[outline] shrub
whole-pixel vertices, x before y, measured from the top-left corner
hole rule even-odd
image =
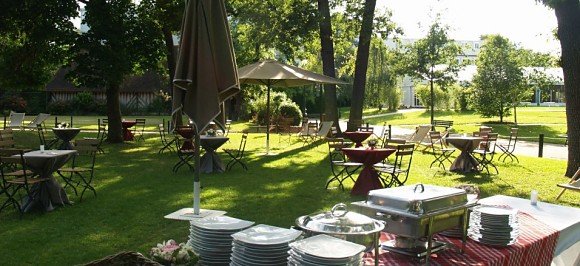
[[[95,97],[92,93],[88,92],[79,92],[81,93],[77,93],[73,99],[71,104],[74,112],[80,114],[85,114],[96,113],[96,102]]]
[[[18,96],[14,95],[15,96],[4,96],[4,98],[0,103],[1,106],[3,110],[10,110],[16,112],[27,112],[28,110],[28,106],[27,102],[22,96]]]
[[[281,103],[279,109],[279,113],[282,117],[287,118],[293,118],[293,122],[292,125],[299,125],[302,120],[302,114],[298,105],[294,102],[290,101],[288,101]]]
[[[68,114],[70,114],[71,107],[70,102],[66,101],[54,101],[50,102],[47,108],[49,113],[57,115]]]
[[[297,119],[297,123],[301,122],[302,115],[298,106],[298,105],[288,98],[284,92],[271,92],[270,109],[270,117],[272,121],[272,119],[281,115],[285,117],[291,117]],[[248,106],[251,111],[252,118],[255,123],[262,125],[266,124],[267,114],[267,96],[264,94],[255,99],[249,101]],[[282,110],[286,112],[287,116],[282,114]]]

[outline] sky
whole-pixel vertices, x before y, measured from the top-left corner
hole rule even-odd
[[[406,38],[424,38],[426,29],[431,25],[435,14],[440,12],[444,24],[450,26],[449,36],[456,40],[478,40],[482,34],[499,34],[522,47],[541,52],[559,53],[560,49],[559,41],[554,39],[552,32],[558,26],[554,11],[541,4],[537,4],[535,0],[377,0],[376,9],[385,8],[392,10],[393,14],[392,20],[404,30]]]

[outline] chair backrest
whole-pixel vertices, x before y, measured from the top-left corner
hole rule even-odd
[[[2,176],[3,180],[2,181],[4,186],[4,182],[7,180],[6,175],[8,172],[12,172],[22,170],[19,176],[24,178],[25,184],[27,181],[27,175],[28,171],[26,171],[26,165],[24,155],[24,150],[20,149],[7,148],[0,148],[0,169]]]
[[[418,143],[422,142],[424,140],[428,133],[431,129],[432,126],[430,125],[419,125],[416,129],[416,130],[413,134],[409,140],[409,142]]]
[[[135,131],[140,133],[142,135],[144,131],[146,123],[146,119],[144,118],[136,118],[135,121],[136,122],[135,127]]]
[[[96,161],[96,155],[98,151],[98,147],[100,143],[98,139],[79,139],[75,141],[75,145],[74,149],[77,151],[77,155],[72,160],[73,167],[79,167],[88,168],[92,170],[94,169],[95,159]]]
[[[308,122],[303,124],[302,129],[300,133],[302,135],[306,135],[311,136],[314,134],[316,134],[318,128],[316,122]]]
[[[29,124],[24,127],[29,128],[37,129],[37,125],[39,124],[43,124],[46,119],[51,115],[49,114],[43,113],[39,113]]]
[[[161,143],[164,144],[164,145],[168,143],[167,141],[165,128],[163,123],[159,123],[161,124],[158,124],[158,131],[160,135]]]
[[[46,146],[48,145],[47,144],[45,136],[45,131],[43,126],[41,125],[43,124],[36,124],[37,132],[39,139],[40,145],[44,145],[48,150],[50,148]]]
[[[374,127],[368,126],[359,126],[358,128],[357,126],[357,131],[370,132],[374,132]]]
[[[14,133],[12,129],[11,128],[7,128],[3,130],[0,130],[0,147],[8,148],[12,148],[15,147],[16,143],[16,141],[14,137]]]
[[[495,149],[498,136],[498,133],[487,133],[487,136],[485,136],[483,142],[482,140],[482,144],[483,146],[481,147],[485,152],[490,153],[496,152],[495,151]]]
[[[329,157],[331,164],[334,162],[344,162],[345,160],[345,156],[341,149],[345,147],[345,146],[343,138],[326,138],[326,141],[328,145],[329,151]]]
[[[333,121],[324,121],[323,123],[322,121],[320,128],[317,133],[317,136],[320,137],[324,138],[328,136],[330,132],[332,125],[333,125]]]
[[[238,158],[242,158],[244,153],[247,141],[248,135],[248,133],[247,132],[243,132],[241,139],[239,148],[237,153],[238,157],[237,155]]]
[[[508,144],[508,148],[512,149],[513,147],[514,149],[517,141],[518,135],[518,128],[511,128],[510,138],[509,139]]]
[[[385,139],[383,143],[383,148],[386,148],[397,149],[399,145],[406,144],[407,142],[406,140],[402,139]]]
[[[25,118],[25,113],[21,113],[11,112],[9,117],[10,121],[8,127],[12,128],[17,127],[15,128],[20,128],[23,126],[24,116]]]
[[[434,153],[436,151],[434,150],[445,148],[446,146],[443,140],[443,136],[441,132],[437,131],[430,131],[429,134],[429,136]]]
[[[402,144],[397,146],[397,150],[395,153],[395,161],[394,165],[396,170],[400,171],[405,173],[405,178],[403,179],[399,179],[400,182],[404,184],[408,177],[408,174],[411,166],[413,154],[415,148],[415,144]]]

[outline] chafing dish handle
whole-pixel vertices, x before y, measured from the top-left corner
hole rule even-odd
[[[425,188],[424,189],[424,185],[421,183],[417,183],[414,188],[413,191],[415,193],[417,193],[417,189],[420,185],[421,189],[420,193],[423,193]]]

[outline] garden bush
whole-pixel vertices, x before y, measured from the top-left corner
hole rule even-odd
[[[281,103],[279,109],[279,113],[282,117],[287,118],[293,118],[292,126],[293,125],[299,125],[302,120],[302,114],[299,107],[296,103],[289,101],[288,101]]]

